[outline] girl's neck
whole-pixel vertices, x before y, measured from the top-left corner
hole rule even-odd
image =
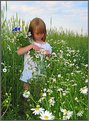
[[[37,40],[34,42],[41,43],[45,43],[45,42],[41,40]]]

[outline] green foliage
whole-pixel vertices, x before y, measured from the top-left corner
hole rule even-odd
[[[19,26],[21,21],[17,19],[12,17],[10,21],[10,23],[6,20],[4,18],[4,13],[2,13],[2,20],[3,20],[1,24],[2,28],[1,34],[2,38],[1,44],[2,46],[1,50],[2,56],[1,69],[2,81],[1,79],[2,101],[2,119],[5,120],[10,120],[14,119],[19,120],[39,120],[39,116],[33,114],[31,110],[31,108],[35,108],[38,103],[43,109],[50,111],[55,116],[55,120],[62,120],[63,118],[63,114],[60,109],[61,108],[68,110],[73,111],[73,114],[70,119],[73,120],[87,120],[88,118],[88,108],[87,104],[88,102],[88,98],[87,94],[80,93],[80,89],[88,86],[87,80],[88,78],[88,70],[87,66],[88,62],[88,39],[87,35],[79,35],[72,32],[65,31],[59,32],[55,30],[48,31],[46,41],[49,42],[52,47],[52,54],[50,58],[46,57],[43,56],[43,57],[42,61],[41,59],[37,57],[37,53],[33,50],[30,51],[31,56],[32,56],[34,61],[36,61],[42,70],[42,71],[41,75],[33,76],[35,77],[30,80],[29,79],[30,87],[29,91],[30,89],[31,96],[24,102],[27,104],[23,104],[21,99],[20,96],[22,95],[23,91],[22,84],[20,80],[19,79],[23,69],[23,61],[24,63],[23,57],[25,56],[18,56],[16,52],[18,47],[23,46],[25,46],[32,43],[32,40],[26,37],[27,27],[26,27],[24,22],[21,22],[24,24],[21,26],[22,30],[23,31],[17,32],[12,33],[11,28],[13,27],[18,23]],[[53,96],[55,102],[53,107],[49,101]],[[84,112],[81,117],[77,116],[77,113],[82,110]],[[24,110],[25,108],[25,113],[23,114],[19,113],[19,111]],[[14,20],[14,26],[12,23]],[[8,28],[9,24],[11,26]]]

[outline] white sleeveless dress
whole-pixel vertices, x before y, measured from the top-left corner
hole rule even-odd
[[[28,82],[28,80],[30,80],[32,78],[33,74],[33,72],[37,71],[35,70],[37,66],[37,63],[32,60],[30,53],[30,51],[28,51],[28,52],[24,54],[24,68],[22,73],[20,77],[20,80],[24,82]],[[41,43],[33,42],[33,44],[34,44],[44,49],[44,50],[48,50],[50,53],[51,55],[52,51],[52,48],[49,43],[45,42]],[[37,73],[40,73],[40,69],[39,72]]]

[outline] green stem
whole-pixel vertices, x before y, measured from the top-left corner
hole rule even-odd
[[[37,104],[34,100],[31,94],[30,95],[31,100],[32,99],[35,104]]]
[[[6,110],[5,111],[1,117],[2,118],[6,113],[9,108],[11,100],[10,100]]]
[[[80,102],[88,108],[88,107],[89,106],[84,103],[80,101]]]

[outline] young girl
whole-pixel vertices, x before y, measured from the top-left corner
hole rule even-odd
[[[44,50],[44,54],[48,56],[50,56],[50,55],[52,51],[52,47],[51,49],[50,43],[49,45],[46,41],[45,43],[46,39],[46,26],[44,22],[39,18],[34,18],[30,23],[27,35],[30,36],[33,40],[32,44],[30,44],[24,47],[19,47],[18,51],[17,49],[17,54],[19,55],[23,55],[24,53],[24,68],[22,74],[20,78],[21,81],[23,81],[23,86],[24,90],[28,90],[27,91],[29,90],[29,85],[28,80],[32,78],[33,74],[32,76],[32,71],[36,65],[36,62],[35,62],[31,59],[30,52],[31,49],[35,50],[37,52],[41,52],[39,51],[43,49]]]

